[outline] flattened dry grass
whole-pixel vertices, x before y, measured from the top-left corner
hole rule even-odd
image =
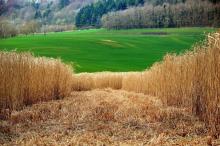
[[[148,95],[134,93],[123,91],[107,89],[100,90],[73,92],[71,96],[62,100],[51,101],[39,104],[36,104],[21,111],[13,111],[11,117],[5,124],[4,129],[10,128],[2,137],[7,137],[1,142],[7,145],[24,145],[28,146],[35,145],[104,145],[147,145],[151,146],[156,145],[166,145],[168,146],[172,144],[181,145],[206,145],[210,140],[212,144],[219,142],[216,140],[210,139],[207,135],[205,124],[190,114],[190,112],[185,108],[179,108],[169,107],[163,104],[159,98],[147,96]]]

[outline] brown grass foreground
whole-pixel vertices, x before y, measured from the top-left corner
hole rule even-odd
[[[164,105],[159,98],[146,95],[128,92],[127,91],[106,89],[99,90],[74,92],[68,97],[66,97],[62,100],[56,100],[43,103],[39,103],[19,111],[13,111],[11,117],[6,121],[2,122],[0,129],[0,144],[9,145],[18,145],[31,146],[35,145],[62,146],[98,145],[127,146],[139,145],[154,146],[188,145],[193,146],[217,145],[220,144],[220,140],[215,140],[208,136],[207,130],[204,123],[197,118],[190,114],[187,108],[175,108]]]
[[[143,73],[137,77],[137,75],[131,76],[124,79],[122,87],[123,89],[131,91],[131,90],[145,93],[151,95],[159,97],[164,103],[168,105],[175,106],[189,107],[195,115],[199,116],[201,120],[206,121],[214,136],[219,137],[220,131],[220,33],[214,33],[216,34],[209,35],[207,40],[204,44],[196,46],[193,51],[186,52],[184,55],[177,56],[175,55],[169,55],[165,56],[163,61],[154,65],[151,69]],[[132,85],[136,79],[136,86],[132,86]],[[128,84],[132,82],[132,84]]]
[[[25,105],[33,104],[39,101],[47,101],[53,99],[59,99],[64,97],[70,94],[71,90],[72,70],[68,65],[63,64],[60,60],[56,60],[42,57],[36,58],[29,53],[2,52],[0,52],[0,76],[1,80],[0,85],[0,109],[17,109],[21,108]]]
[[[166,55],[163,61],[155,64],[152,68],[144,72],[130,73],[109,73],[87,74],[81,74],[76,76],[74,81],[78,79],[78,83],[73,85],[73,90],[85,90],[110,87],[114,89],[123,89],[129,91],[133,91],[158,97],[162,100],[164,104],[171,106],[185,107],[190,108],[192,112],[202,120],[206,122],[214,137],[219,137],[220,131],[220,33],[215,33],[208,36],[207,40],[202,44],[195,46],[193,51],[186,52],[185,54],[179,56],[175,55]]]

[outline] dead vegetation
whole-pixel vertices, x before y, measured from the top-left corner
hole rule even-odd
[[[220,133],[220,89],[219,91],[220,83],[220,33],[215,33],[208,36],[207,40],[202,44],[195,46],[193,51],[186,52],[185,54],[178,56],[174,54],[172,55],[169,54],[165,56],[163,61],[155,64],[148,70],[143,72],[131,73],[111,73],[87,74],[77,75],[78,80],[82,81],[85,83],[83,84],[80,83],[80,90],[85,90],[99,88],[104,88],[109,87],[115,89],[121,89],[129,91],[133,91],[139,93],[143,93],[157,97],[161,99],[163,103],[169,106],[184,107],[191,109],[191,113],[196,115],[202,120],[206,122],[212,133],[214,137],[219,137]],[[84,82],[84,78],[88,84]]]
[[[74,80],[72,86],[73,91],[85,91],[99,88],[100,89],[108,88],[117,89],[121,89],[122,87],[122,80],[124,75],[128,73],[119,73],[105,72],[101,72],[99,73],[87,73],[75,74],[73,78],[74,78]]]
[[[72,72],[71,68],[67,65],[63,64],[60,60],[51,59],[42,57],[36,58],[29,53],[4,52],[0,52],[0,76],[1,80],[0,85],[0,117],[1,115],[5,116],[7,112],[5,109],[11,110],[15,109],[19,109],[26,105],[29,105],[41,101],[46,101],[54,99],[59,99],[69,95],[71,91],[72,76]]]
[[[126,81],[122,80],[127,83],[122,86],[125,90],[140,92],[158,97],[162,100],[164,104],[172,106],[183,107],[191,108],[193,114],[197,115],[201,120],[206,121],[207,125],[210,129],[214,137],[219,137],[220,133],[220,89],[219,91],[220,83],[220,33],[214,33],[216,34],[209,35],[207,40],[204,44],[196,46],[193,51],[186,52],[185,54],[179,56],[173,55],[169,55],[165,56],[163,61],[154,65],[151,69],[138,75],[129,76]],[[133,84],[128,85],[129,80]],[[136,85],[132,88],[132,85]]]
[[[63,99],[34,105],[18,112],[13,111],[10,119],[7,120],[4,125],[5,129],[9,127],[8,131],[3,133],[2,137],[7,137],[0,141],[6,145],[60,145],[132,145],[168,145],[205,145],[209,142],[214,145],[220,142],[207,136],[207,130],[204,123],[195,117],[191,115],[189,111],[185,108],[179,108],[169,107],[163,104],[159,98],[147,96],[147,95],[128,92],[124,91],[107,89],[100,90],[73,92],[71,96]]]

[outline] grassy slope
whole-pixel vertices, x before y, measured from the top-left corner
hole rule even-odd
[[[177,53],[182,52],[186,49],[190,48],[194,43],[204,38],[204,32],[210,32],[215,30],[211,28],[177,28],[173,29],[150,29],[116,30],[109,31],[104,29],[90,30],[56,33],[51,33],[45,36],[41,34],[25,36],[18,36],[18,37],[0,40],[0,50],[12,50],[16,48],[19,51],[26,51],[28,50],[32,52],[36,55],[52,57],[59,57],[68,62],[74,62],[76,66],[76,72],[85,72],[108,71],[139,71],[151,66],[155,61],[159,61],[168,52],[175,52]],[[147,35],[142,33],[145,32],[167,32],[169,35]]]

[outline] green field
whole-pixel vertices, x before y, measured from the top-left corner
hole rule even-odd
[[[206,33],[216,30],[212,28],[170,28],[168,29],[143,29],[121,30],[107,30],[103,29],[81,30],[76,30],[71,32],[51,33],[46,35],[40,34],[26,36],[22,35],[14,38],[4,39],[0,39],[0,50],[12,50],[16,49],[18,51],[31,51],[37,56],[43,56],[59,58],[66,62],[74,62],[74,67],[76,72],[86,72],[109,71],[140,71],[150,67],[155,61],[160,61],[167,52],[176,53],[180,53],[187,49],[190,49],[194,43],[204,39]]]

